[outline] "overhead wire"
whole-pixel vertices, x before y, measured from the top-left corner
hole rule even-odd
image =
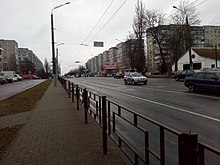
[[[127,1],[128,0],[125,0],[120,6],[113,14],[108,20],[100,29],[89,41],[90,42],[101,32],[104,28],[111,20],[118,12],[124,5]]]
[[[127,1],[128,0],[125,0],[113,14],[108,20],[99,30],[88,42],[86,42],[86,45],[88,45],[88,43],[92,41],[101,31],[102,29],[103,31],[103,29],[110,21],[118,12],[124,5]],[[79,53],[82,53],[83,50],[84,52],[85,48],[84,46],[84,51],[83,49],[82,51],[83,48],[81,47],[79,51]],[[108,10],[111,5],[113,2],[111,2],[111,3],[107,9]],[[107,12],[106,10],[105,14]],[[103,17],[102,15],[101,19]],[[88,39],[88,38],[89,37],[85,38]],[[92,31],[94,31],[93,29]],[[89,35],[91,35],[90,33]],[[87,40],[83,40],[85,41]]]
[[[187,5],[186,7],[192,6],[194,4],[200,0],[196,0],[192,2]],[[198,4],[194,5],[194,7],[196,7],[202,4],[208,0],[205,0],[203,1]],[[174,15],[177,11],[173,13],[169,16],[171,16]]]
[[[106,9],[102,15],[92,29],[87,36],[83,41],[82,43],[84,43],[95,29],[101,20],[107,12],[115,0],[112,0],[111,2]]]

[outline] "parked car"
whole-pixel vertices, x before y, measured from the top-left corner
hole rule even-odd
[[[134,85],[140,83],[142,83],[146,85],[148,80],[147,77],[144,76],[139,73],[135,72],[130,72],[132,73],[128,73],[128,74],[124,76],[124,82],[125,84],[132,83]]]
[[[174,76],[174,78],[177,82],[178,81],[182,79],[183,81],[186,77],[191,76],[197,72],[200,72],[197,70],[198,71],[192,70],[184,70],[180,72],[177,72]]]
[[[13,76],[17,77],[18,81],[24,80],[23,79],[20,75],[16,74]]]
[[[13,78],[9,76],[5,76],[6,82],[8,83],[12,83],[13,82]]]
[[[0,75],[0,85],[7,83],[5,77]]]
[[[202,90],[213,91],[220,92],[220,72],[198,72],[200,73],[195,73],[195,74],[189,77],[186,77],[185,81],[184,79],[184,84],[189,90],[191,92],[198,90]]]
[[[22,77],[24,79],[39,79],[41,78],[33,74],[23,74]]]
[[[12,77],[13,81],[14,82],[18,82],[18,78],[14,76]]]
[[[124,77],[123,73],[121,73],[117,72],[114,76],[114,78],[118,78],[116,79],[123,78]]]

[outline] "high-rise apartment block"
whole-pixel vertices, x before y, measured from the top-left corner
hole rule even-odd
[[[87,70],[88,68],[89,73],[101,75],[111,75],[116,73],[117,72],[122,72],[131,69],[136,69],[135,66],[135,62],[137,61],[134,57],[138,55],[134,53],[136,52],[138,45],[138,40],[134,39],[129,39],[128,41],[122,42],[118,44],[114,47],[112,47],[102,53],[101,53],[93,58],[88,60],[86,64]],[[142,42],[144,43],[144,39]],[[145,49],[141,50],[144,51],[144,50]]]
[[[180,26],[183,30],[184,28],[183,33],[179,46],[177,50],[177,57],[179,58],[188,51],[189,47],[188,42],[190,41],[189,40],[185,25],[179,26],[181,25],[160,25],[156,27],[154,27],[158,32],[160,40],[162,38],[161,42],[161,46],[160,48],[156,40],[151,34],[149,31],[150,29],[147,30],[146,40],[147,46],[147,70],[150,72],[158,72],[160,68],[162,62],[161,61],[161,55],[159,49],[161,48],[164,54],[166,62],[169,66],[168,66],[170,70],[172,68],[171,67],[174,63],[174,55],[172,50],[173,50],[171,39],[175,34],[175,29],[179,27],[180,29]],[[206,47],[210,47],[214,48],[219,46],[220,44],[220,26],[190,26],[191,47],[202,48]]]
[[[4,71],[2,70],[9,71],[19,71],[18,54],[18,43],[14,40],[4,40],[0,39],[0,48],[2,49],[0,57],[0,71]]]
[[[43,64],[38,57],[34,54],[32,50],[30,50],[27,48],[20,48],[18,47],[18,43],[14,40],[8,40],[0,39],[0,46],[1,50],[0,59],[0,71],[14,71],[19,74],[30,73],[37,74],[35,73],[43,69]]]

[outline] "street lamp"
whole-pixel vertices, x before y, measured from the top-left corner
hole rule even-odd
[[[51,30],[52,44],[52,57],[53,69],[53,73],[52,71],[54,78],[55,81],[56,77],[55,79],[56,68],[55,53],[55,49],[54,44],[55,44],[54,39],[54,33],[53,18],[53,12],[54,10],[59,8],[68,4],[70,4],[70,2],[66,2],[66,3],[59,5],[55,7],[51,10]],[[55,84],[54,85],[55,87]]]
[[[56,66],[55,69],[56,67],[55,76],[54,86],[57,86],[58,74],[58,46],[65,44],[63,43],[59,43],[61,44],[57,44],[56,49],[56,56],[55,65]]]
[[[192,55],[191,50],[191,42],[190,31],[190,27],[188,26],[190,26],[188,22],[188,17],[186,13],[185,12],[186,18],[186,23],[188,38],[188,42],[189,52],[189,56],[190,70],[193,70],[192,56],[191,53]],[[182,12],[178,7],[174,6],[172,7],[178,10],[178,11]]]

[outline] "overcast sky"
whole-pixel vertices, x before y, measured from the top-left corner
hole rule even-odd
[[[129,31],[132,31],[132,24],[135,13],[134,11],[137,0],[73,0],[69,0],[70,4],[57,9],[53,11],[54,18],[55,38],[55,42],[65,44],[59,46],[59,60],[61,63],[62,73],[66,73],[71,69],[85,64],[86,61],[120,42],[117,40],[125,41]],[[44,63],[45,57],[50,62],[52,58],[51,51],[51,31],[50,16],[52,8],[69,1],[67,0],[0,0],[0,39],[8,39],[17,40],[19,47],[25,47],[31,49],[39,58]],[[201,25],[220,25],[220,12],[219,8],[220,4],[220,0],[189,0],[189,2],[196,2],[198,12],[200,13]],[[160,9],[168,15],[176,11],[172,7],[173,5],[178,6],[180,0],[143,0],[146,9]],[[109,9],[91,34],[89,35],[93,28],[112,1],[113,2]],[[93,47],[93,41],[104,41],[104,47],[102,48]],[[79,44],[83,42],[89,45],[87,46],[83,46]],[[106,23],[112,16],[112,19],[107,24]],[[100,29],[106,24],[106,25],[100,32]],[[78,64],[74,61],[81,61]],[[118,9],[118,13],[114,14]]]

